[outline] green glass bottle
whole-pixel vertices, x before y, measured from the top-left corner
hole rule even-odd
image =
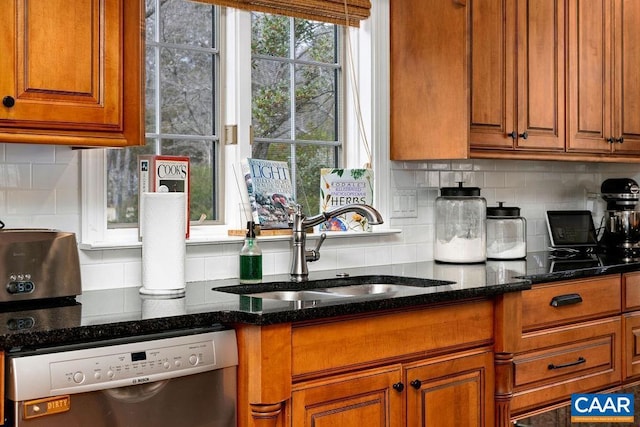
[[[247,284],[261,283],[262,279],[262,252],[256,241],[255,232],[255,223],[252,221],[247,222],[247,232],[245,241],[239,255],[240,271],[240,283]]]

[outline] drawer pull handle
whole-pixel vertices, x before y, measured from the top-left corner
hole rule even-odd
[[[556,365],[552,363],[548,365],[548,370],[559,369],[574,366],[586,363],[586,359],[583,357],[579,357],[576,361],[558,365]]]
[[[583,302],[582,298],[580,294],[566,294],[562,295],[556,296],[551,299],[550,305],[554,307],[559,307],[569,305],[577,304]]]

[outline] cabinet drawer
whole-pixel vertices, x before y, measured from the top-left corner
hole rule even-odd
[[[335,321],[296,325],[292,328],[292,373],[295,380],[342,371],[360,369],[377,364],[450,352],[456,350],[491,344],[493,337],[493,303],[488,300],[481,300],[449,305],[345,319],[336,319]]]
[[[621,323],[620,316],[580,323],[576,325],[561,327],[525,334],[522,340],[521,352],[514,357],[514,398],[512,402],[513,413],[520,413],[567,399],[574,393],[594,391],[619,382],[622,376],[621,361]]]
[[[530,290],[524,291],[522,301],[523,306],[522,319],[523,331],[529,331],[546,327],[559,325],[601,317],[620,313],[621,307],[621,296],[620,275],[613,275],[598,278],[549,283],[536,285]]]
[[[622,285],[623,287],[623,311],[640,310],[640,272],[636,272],[632,273],[627,273],[623,275]]]

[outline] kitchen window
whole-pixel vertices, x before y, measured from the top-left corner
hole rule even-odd
[[[342,109],[342,105],[354,101],[343,88],[345,77],[341,68],[343,34],[358,35],[358,30],[309,21],[215,7],[181,0],[146,0],[147,19],[146,146],[125,149],[90,150],[82,154],[83,241],[85,247],[117,246],[121,243],[137,241],[137,154],[163,154],[190,155],[192,168],[192,218],[191,237],[217,240],[226,236],[227,229],[241,227],[239,211],[241,200],[238,184],[240,161],[244,156],[288,160],[297,181],[298,200],[310,212],[318,212],[318,175],[320,167],[334,167],[343,163],[342,140],[353,139],[355,143],[345,146],[345,154],[360,166],[371,159],[361,152],[358,142],[359,134],[353,109]],[[229,130],[223,124],[236,125],[237,141],[227,141]],[[271,31],[274,41],[267,42],[265,31]],[[246,37],[248,30],[252,25],[256,37]],[[275,78],[268,72],[277,73],[285,78]],[[357,51],[358,45],[350,47],[352,54]]]

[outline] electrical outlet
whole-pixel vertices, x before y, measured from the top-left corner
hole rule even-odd
[[[417,190],[396,190],[393,195],[391,218],[413,218],[417,217]]]

